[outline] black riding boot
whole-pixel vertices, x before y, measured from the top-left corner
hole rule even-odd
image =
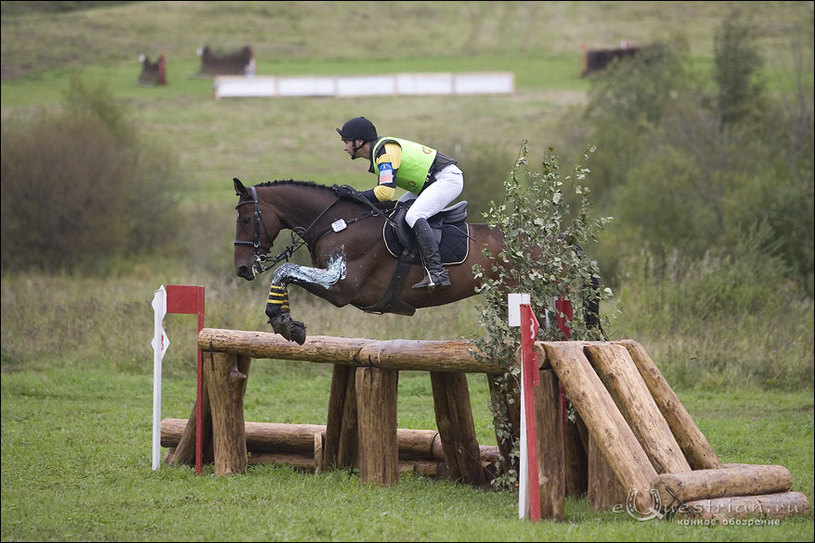
[[[439,287],[449,286],[451,283],[446,270],[442,265],[437,241],[431,228],[426,219],[418,219],[413,227],[413,231],[417,239],[420,250],[428,272],[428,276],[422,281],[414,285],[412,289],[433,289]]]

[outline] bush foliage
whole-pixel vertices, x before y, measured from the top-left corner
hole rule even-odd
[[[615,216],[615,224],[608,229],[613,241],[601,260],[606,275],[615,277],[622,256],[638,254],[644,247],[657,261],[655,270],[666,268],[668,258],[682,258],[688,263],[704,258],[708,251],[729,252],[740,243],[746,233],[760,228],[771,235],[752,238],[769,258],[777,256],[790,277],[811,296],[813,292],[813,248],[815,241],[813,194],[813,105],[811,51],[809,65],[799,65],[799,91],[796,103],[768,93],[758,74],[762,62],[749,21],[735,12],[723,21],[716,34],[714,67],[711,80],[689,70],[685,43],[676,37],[668,45],[646,48],[642,54],[619,62],[593,81],[585,117],[588,123],[587,140],[598,147],[593,178],[599,212]],[[797,46],[811,49],[812,43]]]
[[[520,368],[515,362],[515,354],[520,344],[519,328],[510,328],[508,321],[507,292],[528,293],[532,309],[541,325],[537,335],[537,340],[601,340],[603,328],[596,325],[597,314],[588,310],[612,297],[611,289],[600,287],[598,263],[589,256],[588,245],[594,243],[610,218],[590,220],[589,190],[584,184],[589,171],[583,164],[578,164],[571,175],[562,176],[558,158],[549,147],[538,172],[528,165],[526,141],[505,184],[505,198],[500,202],[493,201],[486,216],[489,224],[504,232],[504,246],[492,271],[498,272],[496,279],[485,278],[479,291],[483,298],[478,305],[478,317],[486,334],[474,342],[487,359],[501,362],[505,373],[495,378],[490,407],[494,417],[497,438],[517,455],[518,444],[514,437],[507,399],[515,396],[519,386]],[[558,317],[567,318],[555,310],[553,301],[558,298],[570,301],[574,312],[567,337],[555,324]],[[493,482],[497,486],[514,484],[517,475],[510,469]],[[476,277],[483,277],[486,270],[475,266]]]
[[[174,197],[179,183],[173,159],[166,153],[153,148],[140,137],[122,109],[104,87],[89,87],[75,77],[65,95],[65,107],[57,114],[42,113],[33,120],[16,120],[2,126],[2,267],[4,271],[35,268],[64,270],[103,271],[118,258],[172,247],[175,240],[179,217]]]

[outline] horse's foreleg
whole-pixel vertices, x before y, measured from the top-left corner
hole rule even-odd
[[[301,266],[290,263],[286,263],[275,271],[270,289],[265,312],[274,330],[288,340],[296,342],[301,345],[306,341],[306,328],[303,322],[296,321],[291,318],[287,285],[291,283],[300,284],[317,284],[327,289],[341,279],[345,278],[346,274],[345,258],[341,256],[331,260],[328,268],[324,269]]]
[[[291,317],[287,287],[285,284],[276,284],[273,282],[271,286],[265,312],[274,331],[290,341],[294,341],[301,345],[305,342],[306,336],[306,329],[304,323],[298,321],[294,321]]]
[[[304,323],[296,321],[291,318],[288,292],[286,283],[276,285],[276,278],[271,284],[265,312],[274,331],[290,341],[294,341],[301,345],[305,342],[306,336],[306,329]]]

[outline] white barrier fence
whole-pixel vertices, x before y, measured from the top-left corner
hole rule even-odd
[[[405,95],[464,95],[487,94],[515,94],[514,74],[509,72],[486,72],[482,73],[431,73],[417,74],[403,73],[388,75],[352,76],[217,76],[214,81],[216,99],[228,97],[302,97],[311,96],[346,97],[388,95],[394,96]]]

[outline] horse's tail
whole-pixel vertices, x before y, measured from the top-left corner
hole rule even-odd
[[[599,330],[604,340],[608,340],[607,336],[602,327],[600,316],[599,285],[599,278],[593,273],[591,279],[588,285],[584,286],[584,295],[583,299],[585,320],[586,328],[590,330],[596,329]]]
[[[603,339],[607,341],[608,337],[602,327],[600,316],[599,278],[595,273],[591,273],[591,278],[583,285],[583,303],[585,324],[587,330],[591,330],[598,329]],[[574,247],[581,253],[585,253],[584,248],[575,242]]]

